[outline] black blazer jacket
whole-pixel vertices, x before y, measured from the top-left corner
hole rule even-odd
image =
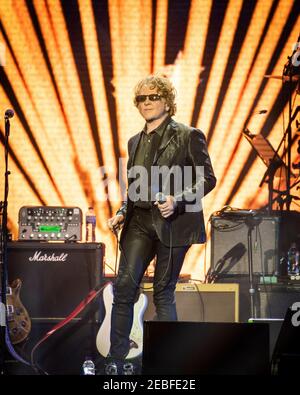
[[[161,242],[167,246],[170,246],[170,231],[172,236],[171,243],[173,247],[185,246],[193,244],[202,243],[206,242],[205,225],[201,203],[197,209],[190,210],[192,202],[190,198],[191,194],[200,193],[204,196],[215,187],[216,181],[207,148],[206,140],[204,134],[198,129],[178,123],[171,119],[164,132],[154,158],[152,166],[181,167],[182,170],[186,165],[195,170],[197,166],[203,166],[204,172],[203,177],[196,177],[194,170],[193,176],[189,184],[182,182],[183,187],[181,191],[176,190],[175,196],[177,203],[177,208],[174,214],[168,220],[162,217],[158,208],[153,203],[151,209],[153,221],[158,236]],[[121,236],[121,243],[128,227],[133,210],[133,202],[127,193],[127,199],[122,205],[116,214],[123,214],[125,218]],[[128,142],[128,149],[129,157],[127,165],[127,175],[131,168],[134,164],[135,155],[142,133],[142,131],[131,138]],[[132,180],[128,177],[128,188]]]

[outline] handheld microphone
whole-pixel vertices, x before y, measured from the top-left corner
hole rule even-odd
[[[158,203],[161,204],[165,203],[166,201],[167,200],[165,195],[163,194],[165,193],[159,192],[157,194],[156,192],[155,198]]]
[[[14,111],[11,109],[7,109],[5,112],[5,116],[6,120],[8,118],[12,118],[14,115]]]
[[[124,219],[123,221],[116,223],[118,224],[113,225],[112,229],[114,234],[117,234],[118,231],[122,229],[121,228],[124,222]]]

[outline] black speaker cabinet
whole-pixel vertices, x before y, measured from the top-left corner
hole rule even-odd
[[[169,322],[149,321],[144,323],[143,362],[143,374],[158,375],[168,374],[172,375],[225,374],[269,374],[269,328],[267,324],[215,323],[180,322]]]
[[[178,320],[182,321],[215,322],[238,322],[239,318],[238,314],[239,310],[238,302],[239,300],[239,284],[208,284],[186,283],[177,283],[175,294]],[[148,297],[148,306],[144,315],[144,320],[152,320],[155,316],[155,307],[153,303],[153,292],[151,289],[151,283],[144,284],[146,296]]]
[[[248,258],[248,227],[245,217],[235,216],[213,216],[211,219],[211,270],[215,272],[230,275],[235,274],[244,275],[249,273]],[[253,267],[253,273],[258,274],[273,275],[277,271],[278,265],[278,239],[280,218],[277,216],[264,216],[254,216],[258,223],[252,231],[252,245]]]
[[[249,318],[270,319],[283,319],[288,308],[295,302],[300,301],[300,284],[295,283],[281,282],[269,284],[263,282],[263,277],[255,275],[253,278],[254,294],[254,312],[251,314],[251,303],[249,290],[250,286],[249,280],[249,276],[234,276],[220,275],[216,280],[218,284],[229,285],[236,282],[239,286],[239,322],[248,322]]]
[[[282,319],[284,318],[289,307],[290,307],[296,302],[300,302],[300,284],[276,283],[278,284],[266,284],[260,283],[257,288],[256,309],[256,313],[257,317],[266,318],[273,318]]]
[[[20,298],[29,315],[33,319],[54,319],[58,320],[68,316],[74,309],[102,279],[103,265],[103,258],[105,250],[103,243],[49,243],[27,242],[12,242],[8,244],[8,278],[10,283],[17,278],[21,279],[22,283]],[[86,314],[84,310],[80,315]]]

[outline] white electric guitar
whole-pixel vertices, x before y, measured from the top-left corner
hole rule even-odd
[[[143,315],[147,307],[148,302],[146,294],[141,293],[137,301],[134,306],[134,315],[132,329],[130,335],[130,349],[126,359],[130,359],[134,358],[138,356],[142,353],[143,341]],[[96,338],[96,345],[99,352],[103,357],[107,357],[110,347],[111,318],[112,307],[113,301],[113,288],[112,283],[108,283],[105,287],[103,293],[103,299],[105,310],[105,317],[101,325]]]

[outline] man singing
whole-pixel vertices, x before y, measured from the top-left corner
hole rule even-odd
[[[143,130],[131,138],[128,143],[128,183],[127,200],[112,218],[108,222],[109,227],[113,232],[124,223],[120,241],[121,254],[118,274],[114,284],[114,299],[111,322],[111,346],[109,356],[109,362],[118,368],[118,374],[122,374],[124,360],[130,349],[130,341],[129,336],[133,321],[133,308],[144,273],[152,260],[156,257],[155,271],[153,285],[153,299],[156,310],[157,319],[166,321],[177,320],[175,297],[175,287],[187,252],[192,244],[204,243],[206,239],[201,199],[215,187],[216,181],[208,152],[204,134],[199,130],[174,121],[171,117],[176,113],[175,89],[168,78],[161,76],[153,75],[145,78],[138,83],[135,89],[134,103],[146,122]]]

